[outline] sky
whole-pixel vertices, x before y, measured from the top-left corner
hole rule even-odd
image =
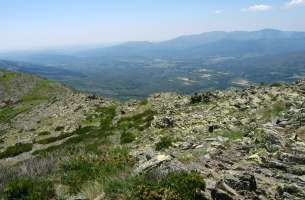
[[[229,31],[240,30],[248,31],[269,28],[285,30],[305,31],[305,0],[0,0],[0,51],[5,51],[75,45],[96,44],[110,44],[115,42],[134,41],[158,41],[170,39],[179,36],[219,30]]]

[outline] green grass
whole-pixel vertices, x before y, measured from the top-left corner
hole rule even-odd
[[[137,200],[148,200],[163,199],[166,195],[167,199],[176,200],[180,200],[184,199],[191,200],[205,200],[204,196],[202,195],[200,191],[204,191],[206,186],[205,182],[202,176],[197,172],[175,171],[177,172],[169,172],[166,176],[159,178],[153,175],[154,174],[149,174],[141,175],[135,178],[132,189],[131,190],[131,194],[128,199]]]
[[[152,110],[148,109],[141,113],[132,116],[121,118],[118,122],[115,128],[115,130],[119,131],[121,134],[120,138],[120,142],[121,144],[125,144],[133,142],[136,138],[136,134],[146,129],[150,126],[154,116],[154,112]]]
[[[61,179],[61,183],[65,185],[69,186],[71,193],[76,193],[80,191],[82,185],[90,181],[96,181],[105,182],[108,178],[117,176],[125,171],[131,167],[133,163],[129,158],[127,149],[117,147],[119,148],[108,148],[101,157],[85,156],[77,156],[72,158],[68,161],[64,161],[60,166]]]
[[[41,100],[34,100],[36,101],[20,102],[13,106],[7,106],[3,108],[0,109],[0,123],[7,123],[9,122],[18,115],[22,113],[27,112],[33,108],[35,106],[41,103]]]
[[[130,117],[121,119],[117,124],[113,124],[113,119],[116,114],[116,105],[97,109],[92,118],[99,122],[99,126],[95,126],[81,127],[73,132],[74,137],[68,139],[60,145],[52,146],[46,149],[33,152],[34,155],[47,156],[55,155],[58,157],[64,157],[69,154],[69,159],[61,161],[58,167],[59,169],[54,175],[61,184],[68,186],[70,194],[74,194],[79,193],[82,189],[90,187],[87,185],[93,182],[97,182],[105,187],[108,192],[109,196],[116,195],[126,190],[127,186],[124,181],[131,177],[130,171],[135,161],[129,156],[129,148],[122,146],[112,146],[115,144],[107,137],[119,132],[121,135],[121,140],[120,142],[124,144],[133,141],[136,134],[145,127],[149,127],[152,119],[153,119],[153,113],[150,109],[144,112]],[[91,120],[89,116],[86,120]]]
[[[52,183],[46,180],[38,180],[27,178],[20,178],[10,181],[5,187],[4,192],[6,199],[19,200],[44,200],[53,199],[55,196],[55,191]]]
[[[139,104],[139,105],[144,106],[148,104],[148,100],[146,99],[142,100]]]
[[[15,77],[17,76],[17,74],[13,72],[4,72],[3,76],[0,77],[0,82],[5,83],[9,81]]]
[[[235,130],[223,130],[215,131],[208,136],[212,136],[211,137],[221,136],[225,138],[228,138],[230,142],[231,141],[232,141],[236,140],[241,139],[245,136],[245,132],[241,130],[237,129],[233,129]]]
[[[135,116],[125,117],[123,118],[119,121],[117,126],[119,129],[126,130],[133,128],[138,129],[136,130],[142,131],[149,127],[150,126],[155,114],[153,110],[148,109],[142,113],[134,115]]]
[[[242,131],[238,130],[227,130],[229,131],[224,131],[219,134],[218,135],[228,138],[230,140],[234,140],[232,141],[240,139],[244,136],[244,133]]]
[[[160,141],[155,145],[155,149],[158,151],[160,151],[168,148],[172,146],[172,142],[173,142],[171,138],[169,136],[165,136],[163,137],[162,137]]]
[[[55,136],[42,139],[34,141],[36,142],[34,143],[41,144],[47,144],[51,143],[64,139],[73,135],[75,133],[71,132],[73,133],[68,133],[62,134],[58,136]]]
[[[74,132],[75,137],[70,138],[61,144],[56,146],[52,146],[43,150],[36,151],[32,154],[43,156],[50,156],[55,155],[58,157],[64,157],[69,154],[69,160],[63,160],[59,165],[59,170],[53,175],[58,178],[61,184],[68,186],[70,194],[75,194],[79,192],[93,182],[97,182],[103,185],[110,180],[115,179],[125,173],[129,175],[130,174],[130,170],[134,163],[134,161],[130,158],[128,149],[124,147],[114,147],[112,143],[109,141],[108,136],[114,134],[114,129],[112,122],[115,115],[116,106],[111,106],[109,107],[99,108],[96,113],[100,122],[100,126],[96,127],[93,126],[89,127],[81,127]]]
[[[91,150],[96,149],[96,147],[106,142],[107,141],[107,137],[113,134],[113,128],[112,121],[115,115],[116,105],[111,105],[113,106],[98,108],[97,111],[97,115],[101,126],[96,127],[94,126],[80,127],[73,132],[69,134],[70,136],[74,135],[75,137],[70,138],[61,144],[57,145],[33,152],[33,155],[46,155],[51,152],[61,149],[63,152],[69,146],[73,145],[77,145],[81,143],[86,144],[86,148]],[[67,134],[65,134],[62,136],[56,137],[48,139],[48,138],[42,140],[40,143],[48,143],[65,138],[66,138]]]
[[[271,87],[281,87],[285,85],[285,83],[277,82],[270,84]]]
[[[59,126],[55,128],[55,131],[62,131],[66,128],[63,126]]]
[[[43,100],[47,100],[50,96],[52,88],[51,85],[52,82],[48,80],[43,80],[39,81],[33,90],[28,94],[22,97],[22,101],[28,101]]]
[[[125,144],[130,143],[134,141],[136,137],[134,133],[130,131],[123,131],[121,134],[120,138],[120,142],[121,144]]]
[[[46,100],[48,100],[50,97],[56,90],[57,89],[50,85],[53,82],[46,80],[40,80],[34,88],[30,93],[23,96],[17,104],[8,106],[0,109],[0,123],[7,123],[19,114],[25,112],[29,111],[31,109],[35,106]],[[11,78],[17,76],[15,75],[17,74],[8,72],[5,77],[0,77],[0,82],[2,82],[8,85],[8,81],[12,79]]]
[[[18,144],[17,144],[13,146],[8,147],[5,151],[0,153],[0,159],[8,158],[10,157],[14,157],[22,153],[31,151],[33,146],[33,144],[31,143],[20,143]]]
[[[263,111],[263,119],[268,121],[277,116],[282,112],[283,112],[287,109],[286,105],[282,102],[277,102],[275,103],[274,104],[270,106],[272,107],[266,109],[266,110]]]
[[[44,136],[52,134],[48,131],[41,131],[43,132],[39,132],[38,135],[39,136]]]
[[[20,108],[9,106],[6,107],[1,109],[0,110],[0,124],[1,122],[3,123],[8,122],[19,114],[28,110],[28,108],[24,107],[26,108]]]

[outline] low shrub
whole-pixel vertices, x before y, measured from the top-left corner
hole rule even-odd
[[[228,138],[230,140],[234,140],[232,141],[240,139],[246,135],[241,131],[239,130],[227,130],[225,131],[224,131],[220,133],[218,133],[218,135]]]
[[[142,100],[139,104],[139,105],[144,106],[148,104],[148,100],[146,99]]]
[[[38,136],[44,136],[52,134],[48,131],[43,131],[39,133],[38,132]]]
[[[274,82],[276,83],[273,83],[269,86],[274,87],[279,87],[284,86],[284,83],[278,82]]]
[[[135,136],[132,132],[128,131],[123,131],[120,137],[120,142],[121,144],[125,144],[130,143],[134,141],[136,137]]]
[[[177,200],[185,200],[183,199],[192,200],[204,200],[205,198],[200,191],[204,191],[206,186],[205,182],[202,176],[197,172],[175,171],[177,172],[170,172],[165,176],[160,178],[156,177],[150,175],[138,176],[134,182],[135,186],[131,192],[130,199],[137,200],[148,200],[163,199],[167,197],[166,199]]]
[[[33,144],[31,143],[18,143],[13,146],[8,147],[5,151],[0,153],[0,159],[8,158],[10,157],[14,157],[22,153],[31,151],[33,146]]]
[[[77,157],[67,162],[62,163],[60,167],[63,174],[61,177],[61,180],[62,184],[70,186],[71,192],[73,193],[77,193],[81,188],[82,184],[89,180],[94,180],[94,178],[97,174],[98,167],[99,163],[97,162],[92,162],[81,157]]]
[[[138,129],[136,130],[142,131],[149,127],[150,126],[152,121],[154,118],[154,116],[155,112],[149,109],[141,113],[133,116],[127,117],[125,117],[120,120],[117,125],[117,128],[123,130],[127,130],[133,128]]]
[[[287,111],[287,108],[284,102],[279,101],[275,103],[265,110],[263,112],[263,119],[268,120],[270,120],[275,117],[279,116],[280,113],[285,111],[286,109]]]
[[[62,131],[66,128],[63,126],[59,126],[55,128],[55,131]]]
[[[44,180],[37,180],[26,178],[20,178],[12,181],[8,183],[5,187],[4,192],[7,199],[20,200],[46,200],[54,198],[55,194],[55,191],[51,182]]]
[[[71,132],[73,133],[68,133],[62,134],[58,136],[50,137],[35,141],[35,143],[42,144],[47,144],[51,143],[64,139],[73,135],[75,133]]]
[[[129,158],[127,149],[123,148],[108,148],[101,157],[92,156],[78,156],[71,159],[67,161],[62,162],[60,166],[61,179],[61,183],[70,187],[70,193],[76,193],[82,189],[82,185],[90,181],[94,181],[99,180],[103,182],[113,176],[115,176],[125,171],[130,168],[133,164],[132,160]]]
[[[160,141],[155,145],[155,149],[158,151],[169,148],[171,145],[172,147],[172,142],[173,142],[171,138],[167,136],[163,137],[162,137]]]
[[[196,104],[201,102],[202,101],[202,97],[197,93],[195,93],[195,94],[191,96],[190,101],[191,99],[191,104]]]

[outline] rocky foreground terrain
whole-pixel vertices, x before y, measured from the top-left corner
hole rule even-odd
[[[197,93],[192,96],[183,96],[173,93],[161,93],[150,96],[147,100],[120,102],[78,92],[56,83],[29,75],[0,71],[0,199],[93,199],[97,200],[106,199],[164,200],[201,199],[226,200],[237,199],[305,199],[305,80],[289,85],[284,84],[260,85],[241,90],[214,91]]]

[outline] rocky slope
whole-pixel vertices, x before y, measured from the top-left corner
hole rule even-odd
[[[164,200],[179,199],[305,199],[305,80],[290,85],[280,84],[255,86],[242,90],[233,90],[204,92],[188,96],[183,96],[173,93],[154,94],[144,101],[117,102],[86,94],[79,93],[52,82],[44,85],[43,89],[38,89],[45,80],[23,74],[13,74],[9,72],[0,72],[0,121],[1,127],[0,142],[0,190],[4,199],[160,199]],[[44,184],[49,186],[47,188],[41,189]]]

